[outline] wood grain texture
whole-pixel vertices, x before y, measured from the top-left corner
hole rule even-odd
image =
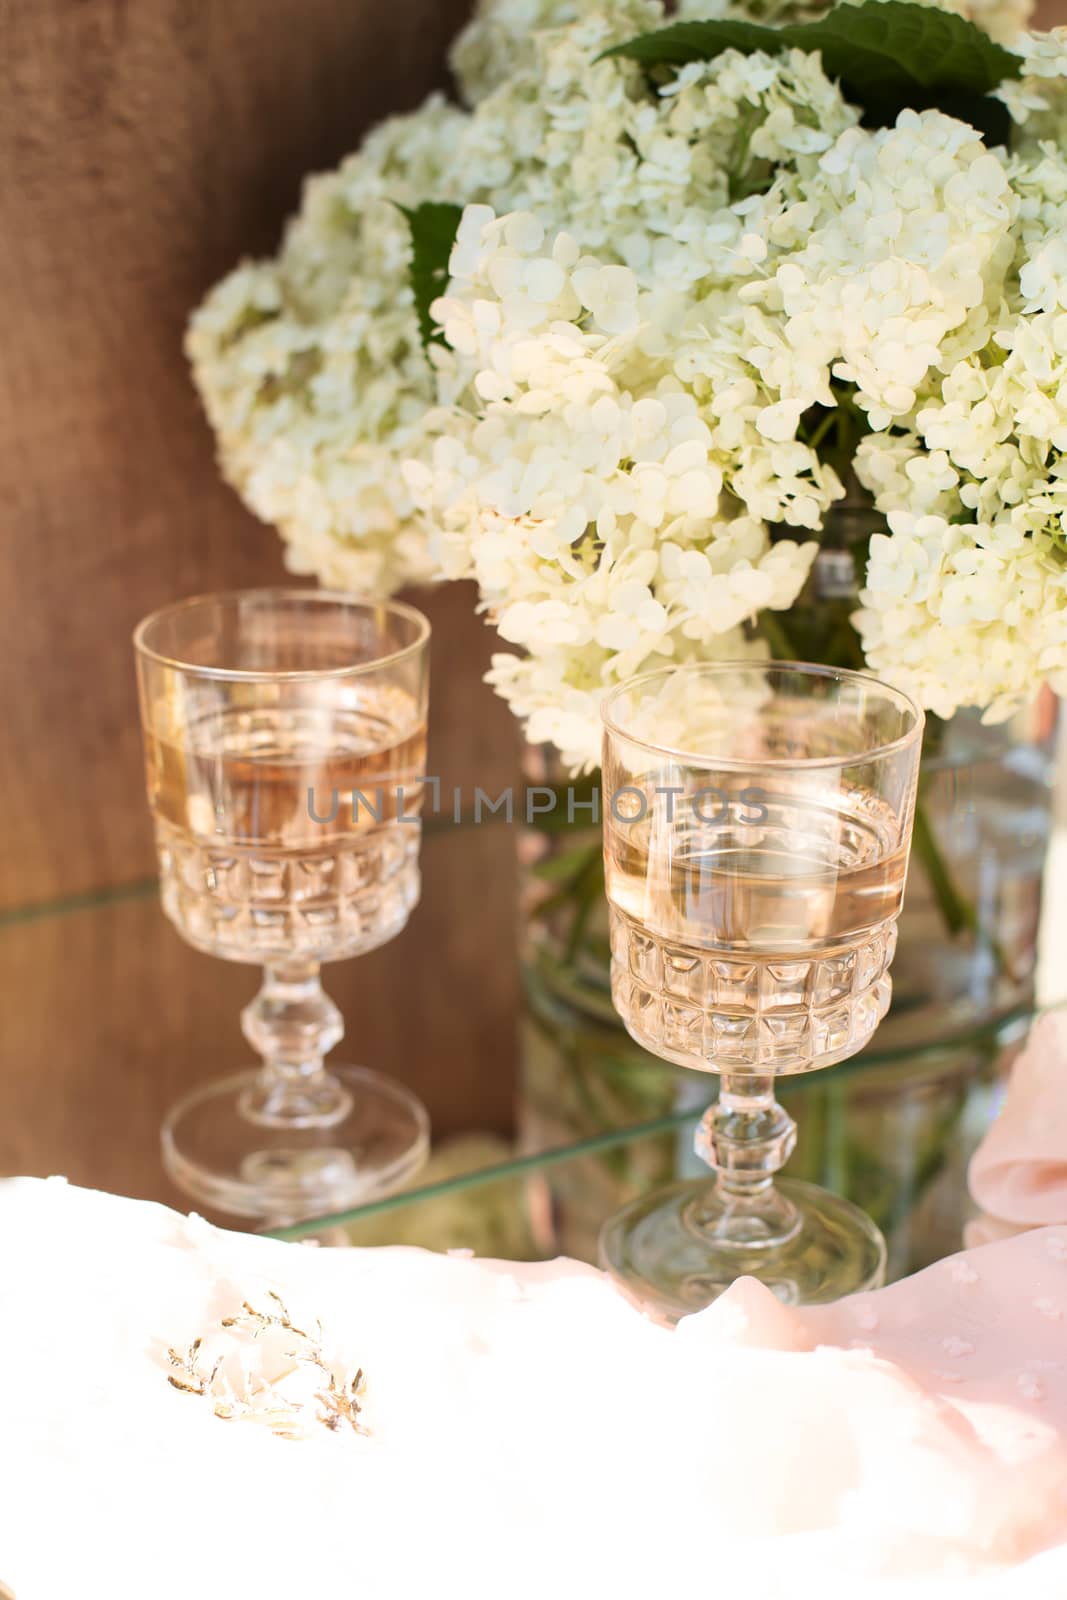
[[[58,916],[61,903],[139,882],[154,872],[134,694],[130,631],[145,612],[185,593],[277,581],[283,572],[277,536],[248,515],[221,480],[180,347],[186,316],[208,286],[244,255],[272,251],[307,173],[334,164],[381,115],[415,105],[441,77],[445,45],[467,8],[458,0],[47,0],[0,0],[0,300],[6,311],[0,374],[0,661],[5,709],[0,725],[0,911],[36,906],[52,913],[0,927],[0,1171],[65,1171],[81,1182],[173,1200],[158,1165],[158,1121],[178,1092],[247,1058],[237,1012],[255,988],[255,974],[185,950],[151,897]],[[329,970],[329,986],[347,1014],[352,1055],[412,1082],[427,1098],[439,1129],[509,1126],[517,996],[512,838],[507,830],[446,830],[427,846],[425,901],[402,938],[367,959]],[[492,644],[466,585],[417,596],[435,624],[431,761],[447,784],[502,786],[517,769],[517,735],[508,711],[480,682]]]
[[[139,801],[140,763],[129,647],[130,630],[144,612],[186,592],[273,581],[282,571],[277,539],[243,510],[213,469],[212,448],[180,351],[185,318],[205,289],[243,255],[272,249],[306,173],[335,162],[378,116],[416,103],[440,75],[445,44],[464,11],[462,0],[271,0],[0,0],[3,80],[0,96],[0,301],[5,307],[4,353],[0,366],[0,670],[8,686],[0,758],[5,825],[0,862],[0,906],[25,905],[138,877],[151,869],[151,852]],[[469,631],[476,658],[484,648],[473,620]]]

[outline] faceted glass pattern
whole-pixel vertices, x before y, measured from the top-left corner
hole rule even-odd
[[[360,835],[358,846],[302,856],[265,856],[207,847],[157,819],[156,830],[163,909],[185,939],[205,953],[258,965],[304,958],[322,962],[343,959],[367,951],[393,938],[402,929],[419,896],[418,852],[421,828],[417,818]]]
[[[891,987],[888,971],[896,944],[896,925],[892,920],[872,930],[861,945],[796,959],[786,954],[780,961],[752,960],[715,951],[697,951],[657,937],[613,905],[611,909],[612,987],[613,1001],[633,1035],[654,1054],[696,1070],[788,1074],[830,1065],[863,1049],[888,1009]]]

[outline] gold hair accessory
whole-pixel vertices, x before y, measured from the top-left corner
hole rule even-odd
[[[312,1334],[294,1324],[281,1298],[273,1291],[266,1292],[275,1309],[261,1312],[245,1300],[239,1313],[225,1318],[191,1343],[183,1355],[171,1347],[167,1355],[176,1372],[168,1373],[168,1382],[179,1391],[210,1400],[217,1418],[263,1424],[280,1438],[306,1439],[321,1427],[334,1432],[347,1428],[365,1436],[369,1431],[359,1418],[366,1385],[362,1368],[341,1376],[323,1355],[321,1323]]]

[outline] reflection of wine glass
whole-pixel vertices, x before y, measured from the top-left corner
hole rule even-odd
[[[262,590],[198,598],[164,608],[141,623],[135,635],[149,799],[155,822],[163,908],[185,940],[206,953],[265,967],[264,982],[242,1017],[244,1032],[266,1064],[185,1096],[163,1122],[163,1161],[176,1181],[199,1200],[236,1214],[278,1221],[339,1209],[401,1184],[426,1158],[429,1126],[424,1108],[406,1089],[362,1068],[324,1068],[323,1057],[343,1036],[342,1018],[319,984],[319,964],[369,951],[400,933],[418,898],[421,788],[425,767],[429,624],[415,609],[311,590]]]
[[[667,669],[625,682],[604,703],[604,821],[614,1003],[633,1038],[660,1057],[721,1076],[720,1097],[701,1122],[696,1151],[717,1174],[640,1198],[606,1223],[601,1236],[602,1257],[626,1291],[647,1309],[671,1321],[710,1302],[741,1273],[755,1275],[790,1303],[822,1302],[882,1281],[885,1245],[873,1223],[847,1201],[805,1183],[772,1181],[795,1143],[795,1124],[774,1099],[774,1078],[830,1065],[862,1049],[885,1014],[912,824],[924,716],[904,695],[864,675],[808,665],[733,662]]]

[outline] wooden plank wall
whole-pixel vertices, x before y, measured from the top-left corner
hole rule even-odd
[[[145,804],[129,639],[137,618],[166,600],[201,590],[274,581],[283,574],[277,541],[222,484],[179,346],[188,309],[241,255],[272,250],[306,173],[335,163],[383,113],[413,105],[441,78],[444,47],[465,13],[465,0],[119,0],[0,0],[0,303],[6,308],[0,370],[0,797],[0,1173],[66,1171],[72,1178],[139,1195],[173,1198],[158,1166],[157,1129],[164,1106],[183,1088],[246,1060],[237,1011],[255,989],[255,972],[193,954],[165,922],[147,883],[155,869]],[[424,902],[403,938],[371,957],[330,969],[327,982],[349,1020],[348,1056],[402,1076],[427,1099],[439,1130],[510,1126],[516,1001],[513,840],[506,828],[443,829],[426,843]],[[518,744],[510,715],[480,682],[492,643],[467,589],[454,588],[424,600],[436,628],[432,763],[450,782],[510,782]]]

